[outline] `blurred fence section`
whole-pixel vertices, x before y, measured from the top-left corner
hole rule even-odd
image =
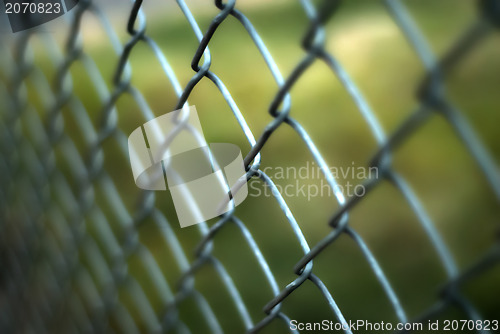
[[[250,20],[239,10],[235,0],[214,2],[218,12],[204,32],[186,2],[178,0],[177,4],[200,43],[190,62],[194,74],[186,85],[178,80],[166,57],[168,50],[162,50],[148,33],[142,0],[133,2],[127,26],[111,26],[98,1],[82,0],[76,8],[64,17],[65,41],[60,43],[47,33],[32,30],[12,35],[3,33],[0,64],[0,219],[1,293],[0,332],[5,333],[70,333],[75,332],[118,333],[159,332],[198,333],[200,326],[207,333],[267,331],[296,332],[289,328],[289,319],[283,307],[306,282],[313,283],[331,309],[331,318],[343,325],[352,320],[344,315],[342,305],[336,303],[335,295],[314,272],[313,259],[341,238],[349,237],[359,248],[391,306],[395,319],[403,323],[437,318],[449,308],[459,309],[462,319],[481,320],[481,314],[460,287],[480,276],[500,261],[500,246],[498,242],[469,269],[460,269],[426,209],[408,182],[391,166],[391,154],[432,118],[441,117],[450,125],[491,187],[491,195],[500,200],[500,174],[495,161],[473,128],[445,94],[444,81],[466,54],[481,46],[482,39],[495,31],[500,21],[500,1],[479,1],[477,16],[441,58],[433,54],[402,1],[390,0],[382,2],[425,68],[422,81],[414,83],[419,104],[394,132],[386,133],[373,110],[344,67],[324,46],[328,36],[325,26],[343,4],[339,1],[299,1],[310,24],[304,30],[301,42],[305,54],[291,73],[283,74]],[[260,154],[278,127],[290,127],[304,143],[331,189],[337,189],[337,181],[308,132],[290,113],[293,106],[290,91],[314,63],[323,62],[340,81],[368,125],[378,145],[370,161],[380,172],[379,178],[365,180],[365,196],[349,198],[339,191],[334,192],[338,207],[328,222],[332,230],[319,242],[311,245],[302,232],[305,222],[296,220],[286,198],[277,192],[268,201],[277,201],[303,253],[293,269],[297,277],[287,284],[280,284],[249,229],[251,222],[238,217],[238,210],[224,214],[217,222],[197,224],[201,237],[195,242],[184,242],[176,223],[168,221],[163,203],[155,200],[158,194],[134,188],[129,166],[115,166],[105,152],[110,148],[124,161],[128,161],[127,138],[133,127],[124,129],[120,122],[131,115],[119,113],[118,100],[127,99],[139,115],[133,116],[143,123],[156,117],[141,92],[141,86],[130,83],[132,72],[142,70],[129,65],[129,57],[138,46],[149,48],[169,81],[178,100],[165,111],[183,108],[202,79],[209,80],[223,97],[251,148],[244,159],[248,179],[257,178],[274,190],[273,180],[260,169],[266,155]],[[392,185],[407,202],[431,243],[447,277],[441,292],[420,316],[409,316],[378,260],[349,220],[349,212],[383,183]],[[268,110],[273,119],[264,129],[252,129],[225,84],[211,69],[210,41],[225,20],[237,20],[251,38],[276,83],[276,91]],[[236,227],[232,232],[241,234],[256,260],[248,264],[264,276],[273,295],[260,310],[250,309],[241,291],[248,288],[234,279],[225,266],[212,252],[224,227],[230,224]],[[93,16],[108,44],[116,54],[117,61],[103,69],[88,53],[81,37],[82,19]],[[217,308],[220,304],[198,291],[196,281],[208,266],[219,279],[213,283],[226,288],[239,327],[225,328],[228,322]],[[180,278],[170,277],[161,259],[153,254],[159,246],[139,237],[138,228],[145,222],[153,222],[160,228],[163,245],[173,260],[168,265],[181,273]],[[76,93],[73,87],[85,81],[92,101]],[[341,275],[343,269],[332,264],[331,275]],[[125,180],[113,178],[117,169],[122,170]],[[129,35],[125,42],[119,38],[125,30]],[[180,311],[187,304],[191,311]],[[106,74],[113,70],[112,81]]]

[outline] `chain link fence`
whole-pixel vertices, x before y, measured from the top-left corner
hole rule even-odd
[[[218,12],[203,31],[186,2],[178,0],[177,5],[199,42],[191,63],[193,75],[184,86],[165,56],[169,54],[148,33],[142,0],[133,2],[126,27],[111,23],[96,1],[82,0],[75,9],[63,17],[64,45],[48,33],[32,30],[12,35],[2,34],[0,96],[2,107],[0,120],[1,296],[1,333],[61,333],[84,332],[106,333],[173,332],[180,333],[299,332],[289,327],[291,318],[286,311],[287,303],[301,303],[294,295],[306,285],[312,285],[319,291],[335,322],[346,325],[344,332],[351,333],[348,317],[335,297],[336,293],[317,274],[312,260],[347,236],[358,248],[392,309],[393,320],[403,323],[423,323],[440,317],[451,308],[459,311],[459,319],[482,320],[481,306],[472,303],[461,287],[480,278],[497,265],[500,259],[500,245],[496,236],[487,241],[491,249],[475,260],[473,265],[461,269],[420,198],[392,163],[393,152],[433,118],[440,117],[446,121],[481,171],[498,203],[500,199],[500,176],[497,164],[471,125],[447,96],[443,85],[466,55],[480,47],[485,37],[495,33],[500,24],[500,1],[478,1],[477,16],[440,58],[434,55],[402,0],[385,0],[383,4],[425,69],[423,80],[414,84],[419,104],[395,130],[387,134],[367,100],[342,64],[325,47],[330,33],[326,27],[343,4],[339,1],[299,1],[308,23],[300,43],[304,55],[289,74],[283,74],[250,19],[239,9],[236,1],[214,1]],[[133,70],[142,71],[131,64],[130,57],[141,46],[160,66],[178,101],[166,106],[164,112],[182,108],[203,80],[211,82],[225,101],[250,147],[244,159],[248,180],[258,179],[273,191],[273,202],[277,203],[288,226],[302,252],[294,261],[295,279],[285,283],[274,275],[281,270],[270,265],[258,245],[267,242],[253,236],[251,222],[238,217],[239,207],[211,223],[203,223],[189,229],[198,230],[201,236],[189,240],[165,212],[173,210],[158,200],[158,193],[136,189],[127,169],[119,178],[110,160],[128,161],[127,137],[133,125],[120,123],[131,115],[121,112],[119,101],[124,100],[136,113],[137,126],[162,114],[151,109],[138,84],[133,83]],[[287,198],[279,192],[271,176],[264,173],[265,149],[278,129],[288,126],[303,143],[331,189],[338,189],[338,182],[311,136],[293,115],[292,88],[318,62],[325,64],[347,92],[368,126],[377,144],[369,165],[379,168],[380,176],[364,180],[365,195],[348,197],[340,191],[335,191],[335,203],[324,211],[333,213],[327,222],[331,230],[318,242],[311,243],[303,232],[306,222],[297,220]],[[404,310],[404,297],[399,296],[375,254],[350,222],[350,213],[369,196],[378,196],[376,190],[383,184],[392,186],[408,204],[433,248],[446,277],[433,303],[417,316]],[[228,88],[212,69],[211,41],[227,19],[239,22],[257,49],[277,86],[268,110],[273,119],[263,128],[252,128]],[[213,251],[225,238],[239,238],[250,256],[240,258],[268,285],[242,285],[225,262]],[[92,16],[99,30],[116,54],[114,63],[99,64],[88,52],[82,37],[82,19]],[[225,305],[205,290],[204,285],[223,287],[228,297]],[[73,88],[83,81],[94,97],[92,106]],[[255,310],[248,298],[264,289],[267,302]],[[155,243],[143,237],[139,231],[149,224],[158,227]],[[330,275],[343,275],[347,269],[332,263]],[[235,318],[228,321],[221,307],[231,309]],[[126,29],[129,38],[123,44],[119,29]],[[301,305],[305,308],[322,309],[324,305]],[[273,242],[279,247],[279,235]],[[204,275],[208,267],[212,276]]]

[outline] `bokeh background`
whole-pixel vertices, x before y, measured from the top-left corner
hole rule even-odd
[[[406,178],[436,226],[461,271],[475,264],[498,242],[500,215],[498,200],[478,166],[445,119],[435,114],[393,153],[393,168]],[[416,91],[425,74],[424,67],[381,1],[345,1],[326,25],[326,50],[337,57],[365,96],[388,134],[394,131],[418,105]],[[439,300],[440,292],[447,280],[445,271],[413,211],[398,190],[385,180],[350,212],[350,224],[362,236],[383,269],[411,320],[417,317]],[[352,99],[329,68],[317,60],[293,86],[291,115],[305,127],[330,167],[367,166],[378,145]],[[209,45],[212,57],[211,70],[225,83],[256,138],[274,118],[267,112],[278,88],[262,57],[241,24],[230,16],[217,30]],[[500,158],[500,94],[499,31],[492,30],[446,77],[446,93],[477,133],[498,165]],[[344,234],[314,259],[314,273],[323,281],[347,320],[398,322],[396,315],[358,246]],[[267,196],[250,196],[235,211],[251,233],[282,289],[297,277],[292,268],[304,254],[276,200]],[[253,24],[286,78],[306,54],[300,44],[310,22],[298,1],[237,1],[237,6]],[[225,266],[255,323],[265,317],[262,307],[273,298],[272,290],[246,242],[233,224],[226,224],[214,239],[212,254]],[[184,87],[194,74],[190,64],[199,42],[177,5],[166,1],[144,1],[143,12],[147,20],[146,34],[156,42]],[[434,52],[439,56],[447,52],[480,15],[477,2],[446,0],[403,1]],[[148,217],[135,227],[137,238],[153,255],[172,290],[183,275],[165,235],[174,232],[191,263],[196,260],[194,250],[202,237],[197,226],[180,229],[169,192],[156,192],[155,204],[168,220],[173,230],[167,230]],[[244,156],[251,148],[231,111],[214,84],[204,77],[189,97],[188,104],[196,106],[208,142],[230,142],[239,145]],[[155,54],[141,41],[130,52],[131,84],[142,93],[156,117],[173,110],[178,99]],[[327,222],[339,207],[334,197],[283,196],[311,248],[332,231]],[[3,283],[2,303],[19,329],[26,328],[17,305],[7,293],[17,272],[12,263],[15,251],[26,239],[21,236],[11,237],[22,214],[17,203],[31,200],[19,198],[13,202],[4,201],[4,229],[2,233]],[[240,333],[245,329],[233,302],[212,265],[205,265],[195,273],[195,287],[207,300],[226,333]],[[262,167],[303,167],[314,162],[310,152],[291,127],[281,125],[262,150]],[[95,14],[83,14],[80,31],[83,50],[94,61],[110,89],[119,58]],[[500,266],[495,265],[459,288],[485,319],[500,319]],[[308,280],[282,303],[282,312],[303,323],[335,318],[323,296]],[[46,25],[29,40],[33,64],[45,74],[49,90],[54,90],[57,71],[42,35],[50,34],[63,49],[70,29],[70,14]],[[131,213],[137,205],[140,192],[134,184],[128,160],[112,139],[102,144],[105,169]],[[71,93],[78,97],[96,128],[101,120],[102,102],[80,59],[70,64],[69,72],[73,78]],[[7,96],[14,85],[15,41],[18,36],[3,32],[0,60],[4,96],[0,106],[4,121],[9,111]],[[135,252],[126,258],[128,277],[138,282],[159,317],[167,306],[146,274],[142,257]],[[122,94],[117,100],[116,126],[127,135],[146,121],[130,95]],[[114,1],[96,1],[124,44],[130,38],[125,28],[133,4]],[[90,153],[86,135],[79,131],[78,120],[66,105],[61,108],[65,134],[72,139],[83,157]],[[179,317],[193,333],[207,333],[207,326],[191,297],[179,304]],[[106,204],[105,193],[96,185],[93,196],[120,242],[127,242],[119,216]],[[187,1],[202,31],[206,30],[213,18],[221,11],[210,1]],[[126,284],[118,287],[116,299],[126,306],[141,332],[148,332]],[[21,91],[41,119],[46,119],[45,109],[38,95],[39,83],[27,79]],[[85,231],[103,251],[107,248],[100,234],[99,221],[88,215],[83,220]],[[70,167],[60,156],[65,152],[57,147],[54,152],[57,168],[63,175],[71,175]],[[64,308],[55,311],[55,331],[64,332],[66,320]],[[285,323],[275,320],[262,333],[287,333]],[[439,319],[464,319],[464,313],[451,306]],[[108,330],[120,333],[120,316],[109,316]],[[39,226],[52,226],[49,212],[41,212]],[[96,281],[91,265],[79,254],[80,263]],[[18,124],[21,128],[30,122],[30,115],[23,114]],[[28,270],[33,285],[37,285],[38,270]],[[301,184],[320,184],[321,179],[297,180]],[[297,182],[292,179],[275,179],[279,186]],[[342,185],[361,182],[349,178],[337,180]],[[75,283],[69,283],[74,294],[84,294]],[[112,268],[114,257],[105,255],[106,263]],[[36,136],[26,136],[26,141],[35,145]],[[78,194],[78,181],[70,182],[72,188]],[[56,190],[50,188],[50,198],[57,198]],[[20,176],[29,169],[21,163]]]

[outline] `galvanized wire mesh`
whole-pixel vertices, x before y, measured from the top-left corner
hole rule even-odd
[[[84,0],[66,17],[68,34],[63,48],[48,34],[29,31],[11,37],[3,36],[9,48],[2,47],[0,93],[2,103],[1,126],[0,184],[2,277],[1,332],[51,333],[56,332],[190,332],[191,324],[179,314],[179,309],[189,301],[197,308],[207,332],[235,331],[223,327],[211,301],[196,289],[195,280],[203,267],[212,267],[221,280],[216,283],[225,286],[246,332],[258,332],[279,321],[283,332],[289,331],[289,317],[281,310],[290,295],[309,281],[321,292],[338,323],[347,323],[347,319],[328,288],[314,272],[313,259],[342,236],[349,236],[361,251],[390,303],[397,320],[404,323],[436,318],[450,307],[460,308],[467,319],[481,320],[480,313],[461,291],[461,286],[497,264],[500,259],[500,246],[498,242],[469,269],[460,271],[429,214],[409,184],[391,165],[391,153],[432,118],[441,116],[446,120],[482,171],[496,197],[500,200],[500,178],[497,166],[471,126],[444,93],[444,81],[465,54],[478,47],[483,37],[493,32],[500,21],[499,1],[480,1],[477,19],[441,58],[436,59],[401,0],[384,0],[386,8],[426,69],[424,80],[415,86],[420,104],[394,132],[386,134],[370,105],[340,62],[325,49],[326,24],[342,3],[328,0],[317,4],[307,0],[299,1],[310,23],[301,42],[305,55],[292,72],[284,77],[263,41],[245,14],[235,8],[236,1],[215,1],[218,12],[204,33],[184,0],[176,1],[200,43],[192,59],[193,76],[183,88],[167,61],[166,54],[148,34],[141,0],[134,1],[126,29],[130,37],[123,45],[96,1]],[[237,217],[238,210],[228,213],[211,225],[204,223],[197,225],[202,236],[194,250],[194,261],[188,261],[190,251],[179,239],[152,192],[139,190],[135,207],[124,201],[120,188],[106,167],[103,146],[113,142],[120,154],[127,157],[127,134],[119,126],[118,100],[128,95],[145,122],[156,117],[138,87],[132,86],[129,57],[141,43],[149,48],[171,83],[178,100],[169,110],[182,108],[203,77],[209,79],[223,97],[251,147],[244,160],[248,179],[258,178],[272,189],[277,190],[273,181],[262,169],[261,151],[278,127],[289,126],[304,143],[332,190],[338,183],[309,134],[291,114],[290,90],[315,62],[323,62],[340,81],[370,128],[378,146],[370,165],[379,167],[382,177],[365,181],[366,195],[349,198],[337,191],[335,197],[339,207],[330,219],[331,232],[315,245],[310,245],[285,198],[276,190],[273,194],[304,254],[293,269],[297,278],[284,286],[280,285],[244,221]],[[361,236],[349,223],[349,212],[382,183],[391,184],[408,203],[433,246],[447,277],[442,292],[420,317],[410,320],[385,273]],[[267,112],[274,118],[263,130],[251,128],[225,85],[211,69],[210,41],[224,20],[238,20],[253,41],[277,84],[277,90]],[[273,294],[258,319],[254,318],[226,267],[212,252],[222,229],[229,224],[235,225],[251,251]],[[110,85],[84,47],[80,35],[83,16],[96,17],[119,59]],[[176,283],[161,269],[148,244],[139,239],[138,229],[146,220],[157,224],[182,276]],[[74,90],[71,68],[82,66],[100,102],[98,117],[94,117]],[[52,64],[47,68],[39,65],[32,47],[35,40],[40,41]],[[139,258],[143,276],[140,280],[132,274],[130,258]],[[156,307],[144,291],[149,284],[161,302]],[[64,124],[71,118],[78,133],[69,132]],[[121,297],[124,290],[129,297],[128,302]]]

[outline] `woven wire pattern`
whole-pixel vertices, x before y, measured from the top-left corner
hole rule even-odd
[[[294,332],[288,326],[290,319],[281,308],[294,291],[310,281],[325,298],[336,321],[347,324],[341,305],[337,305],[334,295],[314,272],[313,259],[341,237],[349,236],[360,249],[392,307],[397,320],[403,323],[433,319],[452,306],[461,309],[467,319],[480,320],[482,315],[460,290],[460,286],[498,263],[500,259],[500,243],[493,244],[490,251],[468,269],[460,270],[422,203],[409,184],[391,165],[391,154],[431,118],[441,116],[447,121],[482,171],[496,197],[500,201],[500,178],[496,164],[468,122],[444,93],[444,81],[461,59],[498,26],[500,14],[496,1],[481,1],[477,19],[440,59],[433,54],[401,0],[385,0],[384,5],[426,69],[425,77],[416,87],[419,105],[394,132],[386,135],[375,113],[342,64],[325,49],[326,24],[341,5],[340,1],[299,1],[310,23],[301,42],[305,56],[290,74],[283,75],[251,21],[236,8],[236,1],[214,1],[219,11],[204,33],[184,0],[176,1],[199,42],[191,63],[194,74],[186,85],[182,85],[167,61],[166,54],[148,34],[142,0],[134,1],[126,28],[129,38],[123,45],[96,1],[84,0],[67,17],[68,37],[61,48],[48,33],[25,32],[10,39],[13,51],[2,47],[0,98],[5,107],[1,115],[0,196],[3,269],[1,333],[16,332],[118,332],[122,333],[167,332],[191,333],[190,324],[179,315],[179,308],[190,299],[198,309],[207,332],[220,333],[225,331],[209,300],[195,288],[195,280],[200,270],[211,265],[230,296],[246,332],[257,332],[279,321],[283,332]],[[186,249],[162,211],[154,192],[139,190],[134,209],[127,204],[106,167],[103,146],[113,141],[121,155],[128,158],[127,133],[120,129],[117,101],[125,96],[129,97],[145,122],[156,117],[138,87],[131,84],[132,68],[128,58],[140,44],[149,48],[170,82],[178,100],[169,110],[182,108],[200,81],[206,77],[217,89],[231,110],[251,148],[244,158],[248,179],[257,178],[276,191],[274,182],[261,168],[262,150],[278,127],[289,126],[304,143],[332,190],[338,183],[309,134],[291,114],[292,104],[290,90],[315,62],[323,62],[339,80],[354,102],[368,125],[378,145],[369,165],[379,167],[382,177],[365,181],[366,196],[347,198],[340,192],[334,192],[338,207],[329,221],[332,231],[316,244],[310,245],[286,200],[278,191],[272,193],[304,254],[293,268],[296,278],[284,286],[280,285],[244,221],[238,218],[237,209],[224,215],[212,225],[204,223],[197,225],[201,237],[194,250],[195,260],[189,262]],[[349,212],[383,182],[391,184],[408,203],[432,244],[447,277],[441,294],[421,317],[409,319],[386,274],[361,236],[349,223]],[[211,69],[210,42],[220,25],[228,19],[239,21],[259,51],[278,87],[267,112],[274,118],[264,129],[251,129],[228,88]],[[273,294],[257,320],[253,317],[230,274],[212,251],[222,230],[229,224],[234,225],[245,240]],[[110,86],[80,40],[81,24],[83,16],[95,16],[118,58]],[[147,220],[160,226],[165,244],[183,275],[174,283],[160,268],[158,261],[139,237],[137,230]],[[73,91],[72,67],[78,65],[83,67],[100,101],[98,120],[93,120],[83,102]],[[31,44],[39,38],[52,62],[52,74],[36,64]],[[137,256],[146,279],[140,280],[131,274],[129,260]],[[65,127],[66,114],[73,119],[83,140],[79,141]],[[161,302],[160,309],[152,304],[144,290],[144,284],[150,284]],[[32,104],[27,91],[36,86],[39,104]],[[129,295],[129,303],[118,297],[123,290]]]

